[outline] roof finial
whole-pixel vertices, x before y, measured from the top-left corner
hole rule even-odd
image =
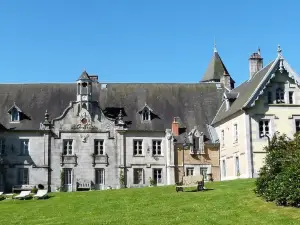
[[[260,56],[261,54],[260,47],[258,47],[258,50],[257,52]]]
[[[282,50],[280,46],[281,45],[278,45],[277,52],[278,52],[278,56],[282,56]]]
[[[214,39],[214,52],[217,52],[216,43],[215,36]]]

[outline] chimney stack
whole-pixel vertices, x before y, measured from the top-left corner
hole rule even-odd
[[[174,117],[174,119],[172,123],[172,132],[174,136],[178,136],[179,134],[179,118],[178,117]]]
[[[256,72],[260,71],[263,67],[263,58],[261,56],[260,49],[257,50],[259,51],[252,53],[252,54],[249,59],[249,64],[250,80]]]

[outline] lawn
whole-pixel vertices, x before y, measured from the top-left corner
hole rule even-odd
[[[51,198],[44,200],[4,200],[0,201],[0,224],[6,225],[11,224],[85,224],[109,224],[124,225],[128,224],[132,225],[153,224],[191,225],[195,224],[212,225],[238,224],[249,225],[269,224],[276,225],[300,224],[300,209],[278,207],[271,203],[266,203],[261,199],[256,197],[252,190],[254,187],[254,179],[207,183],[205,187],[215,189],[203,192],[176,192],[174,187],[156,187],[115,190],[98,191],[67,193],[50,193]]]

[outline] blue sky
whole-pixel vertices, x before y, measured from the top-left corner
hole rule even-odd
[[[300,2],[296,0],[275,1],[263,0],[242,1],[234,0],[220,1],[180,0],[81,0],[53,0],[49,1],[31,0],[24,1],[10,0],[1,0],[0,5],[0,61],[1,71],[0,82],[10,83],[33,82],[74,82],[85,68],[89,74],[98,74],[100,82],[198,82],[202,77],[213,54],[213,45],[215,36],[219,53],[232,76],[238,84],[248,78],[248,57],[260,46],[265,65],[276,57],[277,44],[281,45],[284,56],[296,71],[300,72],[299,56],[300,48],[300,27],[299,20]]]

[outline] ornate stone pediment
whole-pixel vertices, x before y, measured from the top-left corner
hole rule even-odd
[[[93,123],[90,113],[85,109],[82,109],[79,114],[79,115],[78,119],[77,124],[73,124],[71,127],[72,130],[97,130],[97,128]]]

